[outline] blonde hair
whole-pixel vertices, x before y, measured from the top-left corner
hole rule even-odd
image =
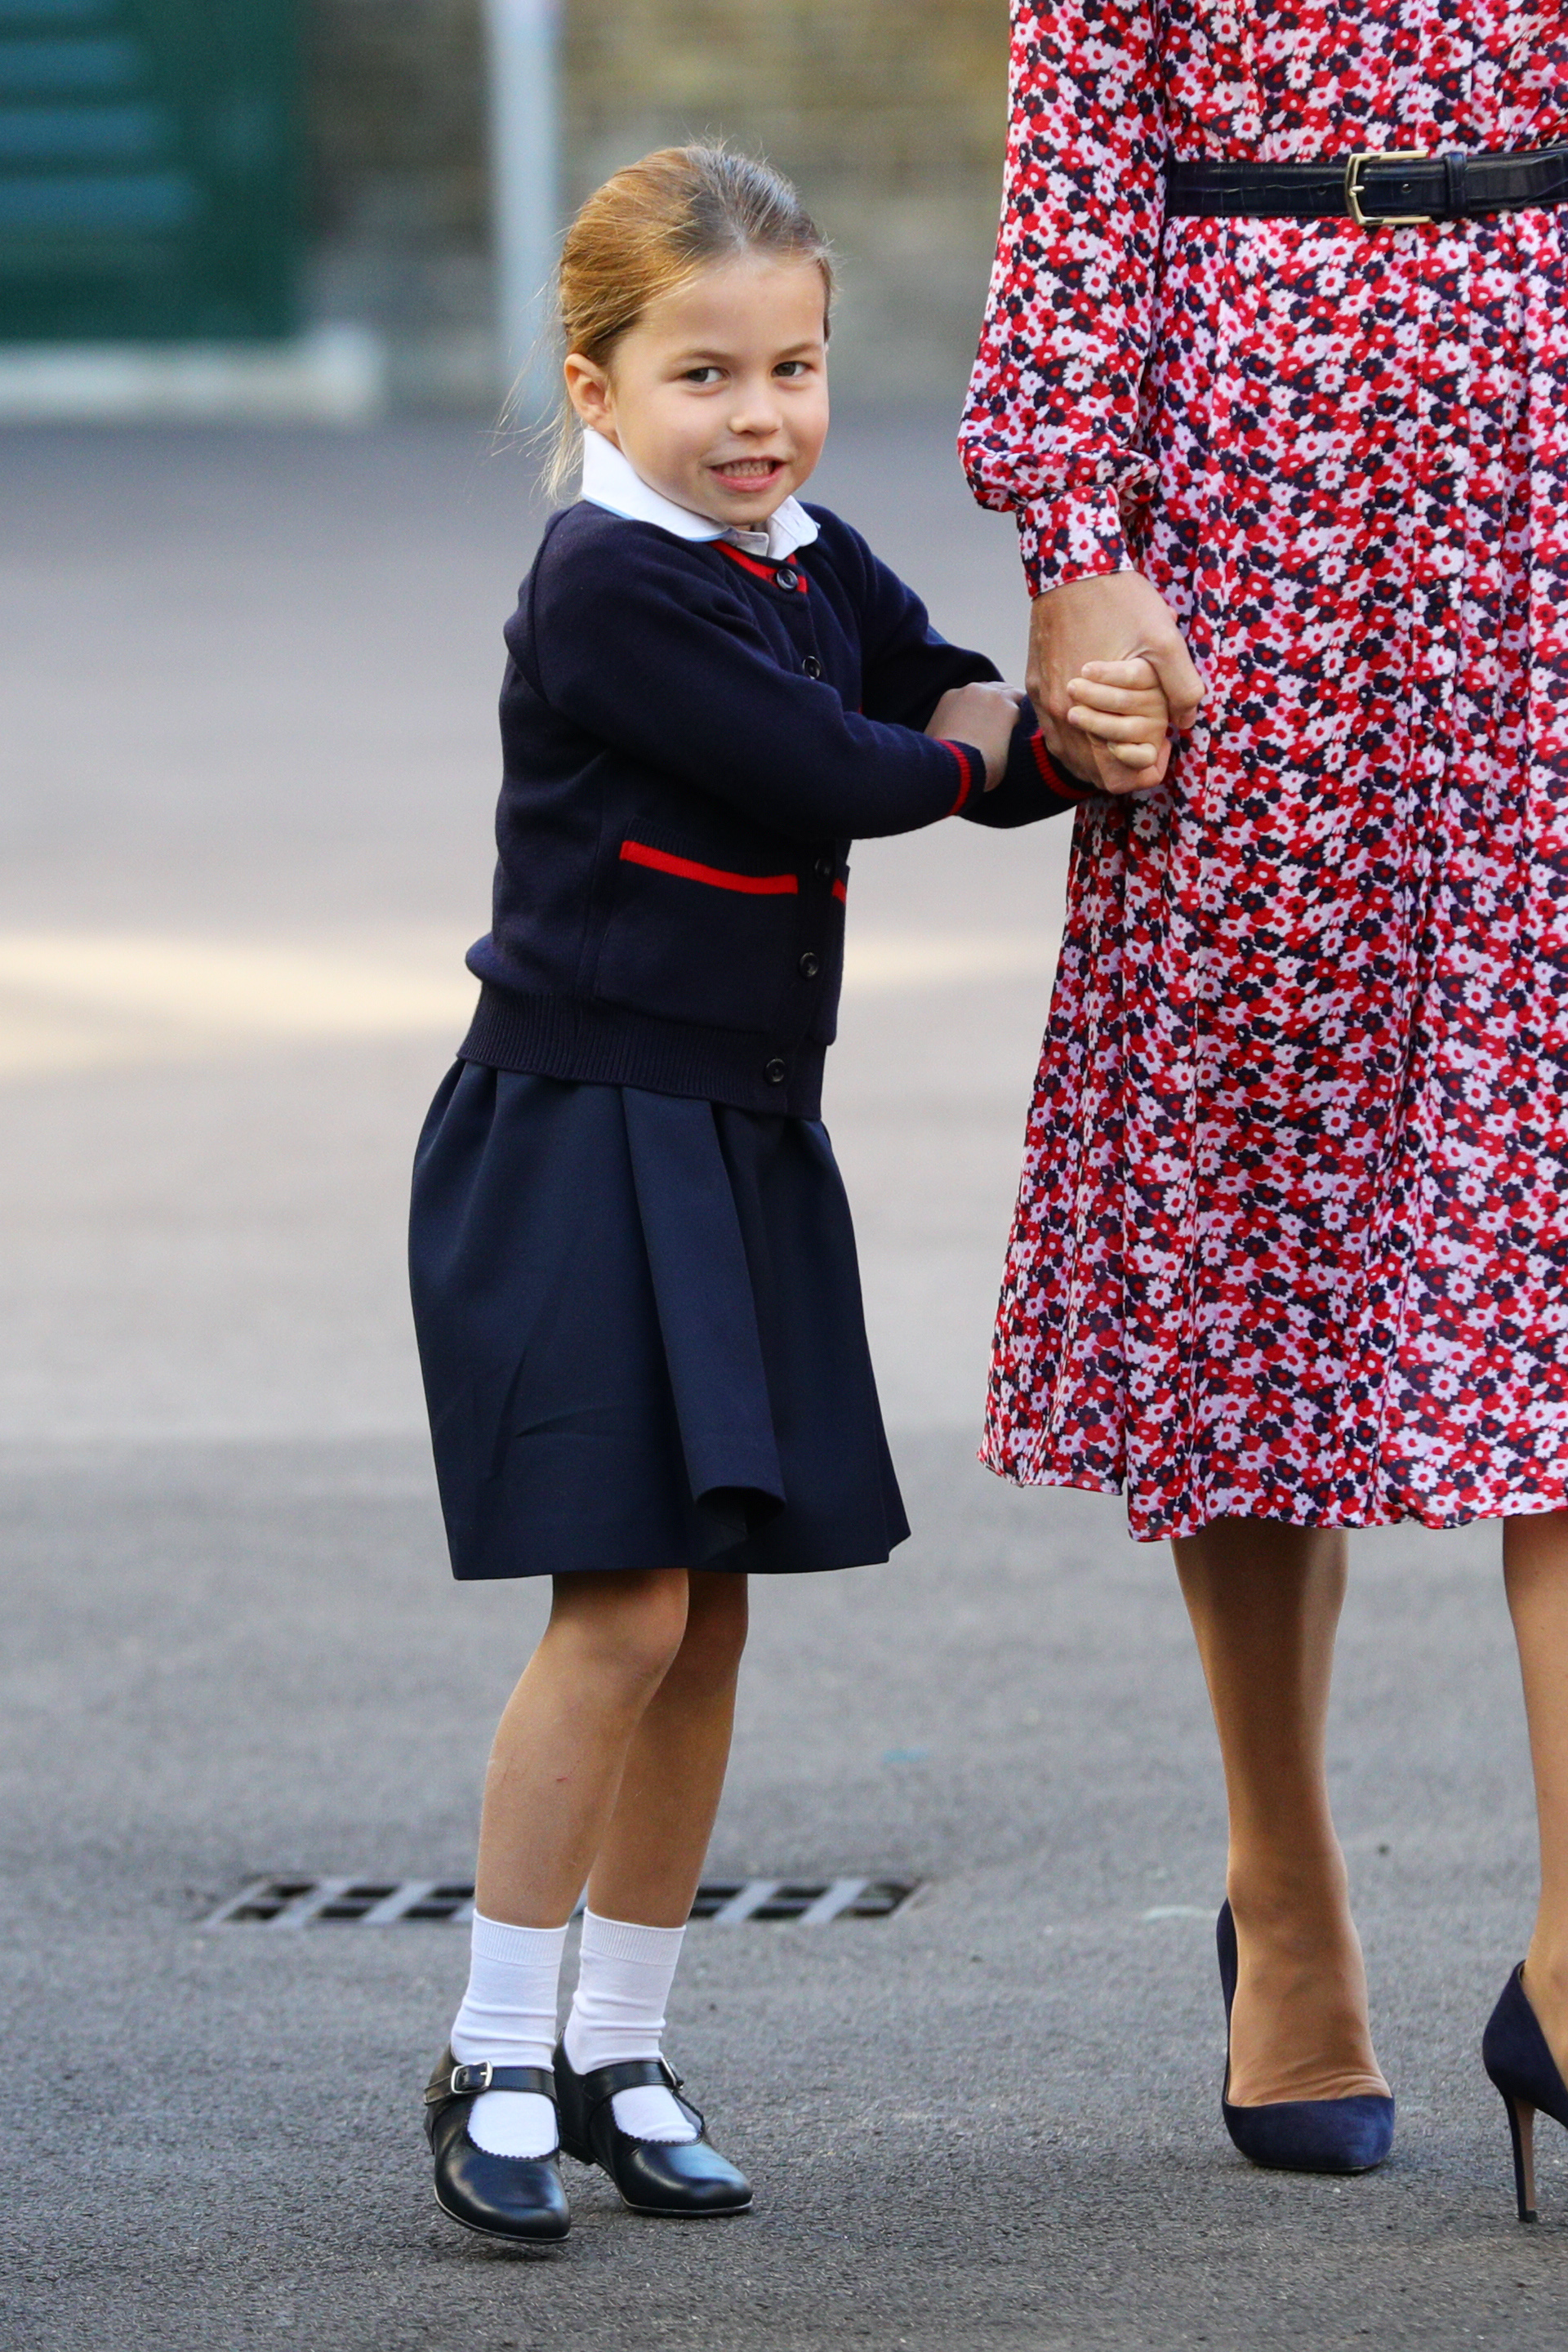
[[[637,324],[651,304],[716,262],[753,253],[816,264],[823,277],[826,305],[831,305],[836,281],[830,248],[789,182],[765,163],[715,144],[658,150],[612,175],[584,202],[565,235],[557,278],[557,320],[564,349],[605,368],[621,339]],[[544,481],[552,497],[563,497],[574,474],[580,431],[575,414],[563,395],[552,433]]]

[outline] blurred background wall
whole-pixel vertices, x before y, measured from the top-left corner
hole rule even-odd
[[[958,393],[972,359],[996,222],[1005,115],[1007,0],[564,0],[560,34],[561,197],[569,208],[611,170],[656,145],[715,132],[766,155],[797,182],[842,255],[847,289],[835,354],[838,383],[889,396]],[[313,315],[366,322],[385,337],[393,398],[406,405],[485,404],[495,385],[482,0],[313,0],[306,12],[309,292]]]
[[[499,373],[495,349],[483,0],[306,0],[303,27],[306,144],[306,307],[310,316],[372,326],[384,339],[391,394],[400,406],[481,406],[493,400]]]
[[[1007,0],[0,0],[0,415],[58,385],[89,415],[96,398],[134,413],[138,387],[188,415],[248,386],[249,414],[368,415],[387,397],[403,409],[490,409],[534,337],[523,316],[563,218],[600,178],[653,146],[710,135],[766,155],[795,180],[842,257],[846,291],[835,354],[839,385],[889,399],[957,396],[973,350],[996,217],[1005,112]]]

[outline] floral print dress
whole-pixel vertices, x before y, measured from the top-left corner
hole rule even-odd
[[[1163,218],[1167,157],[1321,161],[1359,150],[1506,151],[1568,140],[1568,6],[1479,0],[1018,0],[1006,208],[962,451],[981,501],[1016,510],[1033,589],[1138,562],[1177,610],[1208,696],[1166,788],[1079,815],[1062,955],[1033,1107],[997,1328],[984,1459],[1016,1482],[1123,1489],[1138,1538],[1191,1533],[1224,1513],[1331,1527],[1541,1512],[1568,1502],[1568,206],[1462,223],[1363,230],[1348,220]]]

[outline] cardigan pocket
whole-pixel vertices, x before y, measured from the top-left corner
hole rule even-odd
[[[657,843],[628,837],[619,846],[608,916],[597,960],[594,994],[601,1001],[704,1026],[765,1033],[775,1026],[792,978],[801,906],[799,878],[794,871],[751,872],[713,863],[712,851],[667,836]]]

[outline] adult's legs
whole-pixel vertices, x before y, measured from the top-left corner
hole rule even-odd
[[[1505,1581],[1521,1661],[1538,1809],[1541,1862],[1541,1897],[1525,1967],[1525,1988],[1560,2069],[1568,2074],[1568,1511],[1508,1520],[1503,1538]]]
[[[1331,1821],[1323,1748],[1334,1640],[1347,1578],[1344,1535],[1247,1518],[1224,1518],[1174,1545],[1178,1571],[1200,1653],[1221,1747],[1229,1812],[1228,1891],[1237,1931],[1238,1975],[1232,2024],[1230,2098],[1241,2105],[1387,2093],[1371,2042],[1362,1954],[1350,1910],[1344,1863]]]

